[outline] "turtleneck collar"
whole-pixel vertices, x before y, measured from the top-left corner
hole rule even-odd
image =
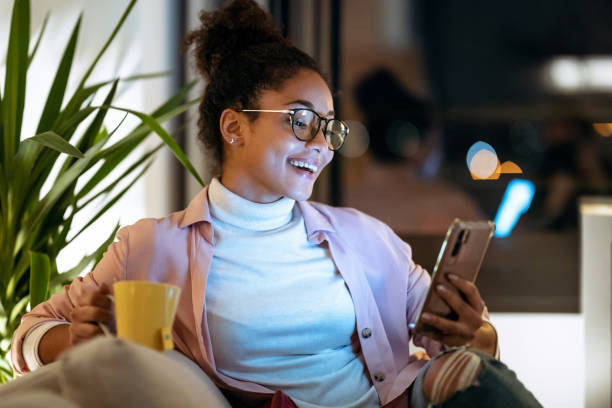
[[[292,211],[296,200],[284,197],[274,202],[265,204],[252,202],[232,192],[220,183],[219,178],[213,178],[208,188],[208,198],[211,216],[221,221],[241,228],[258,231],[266,231],[278,228],[290,222],[292,218]]]

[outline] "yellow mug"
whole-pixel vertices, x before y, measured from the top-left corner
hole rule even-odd
[[[171,331],[179,300],[181,289],[177,286],[169,284],[144,281],[120,281],[113,284],[117,333],[117,337],[138,343],[159,351],[174,349]]]

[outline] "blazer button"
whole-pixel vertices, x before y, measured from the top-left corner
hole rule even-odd
[[[385,373],[383,372],[375,372],[374,375],[374,379],[378,382],[383,382],[385,379]]]
[[[372,333],[372,330],[369,328],[364,328],[361,333],[363,338],[367,338],[371,337]]]

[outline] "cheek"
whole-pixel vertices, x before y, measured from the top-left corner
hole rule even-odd
[[[326,167],[332,160],[334,156],[334,152],[328,149],[327,150],[324,154],[324,166],[322,167]]]
[[[262,146],[262,150],[260,152],[260,160],[262,157],[265,164],[265,166],[276,171],[282,169],[285,164],[287,157],[290,152],[295,151],[295,147],[291,140],[268,140],[266,147]],[[282,137],[278,138],[282,139]]]

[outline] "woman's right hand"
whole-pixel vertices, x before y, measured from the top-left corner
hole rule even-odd
[[[114,326],[114,313],[112,309],[112,301],[108,296],[111,292],[109,287],[103,282],[100,289],[94,292],[88,292],[76,299],[76,305],[71,314],[71,324],[69,328],[70,345],[73,346],[88,340],[103,333],[97,322],[110,326]]]

